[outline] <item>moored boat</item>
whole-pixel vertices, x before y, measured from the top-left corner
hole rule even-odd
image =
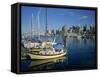
[[[47,59],[59,57],[63,56],[67,54],[67,49],[64,49],[63,44],[59,43],[57,44],[52,47],[47,49],[47,48],[42,49],[39,51],[32,51],[28,53],[27,54],[28,57],[29,55],[30,59]]]
[[[29,41],[26,43],[24,43],[24,47],[30,50],[28,51],[30,52],[26,53],[26,57],[30,57],[30,59],[48,59],[60,57],[66,55],[67,51],[65,48],[65,46],[61,43],[59,43],[55,42],[56,38],[55,38],[51,41],[48,40],[48,33],[49,35],[48,31],[47,16],[47,7],[46,10],[46,26],[45,30],[46,28],[45,37],[45,41],[37,42],[36,41],[32,39],[32,29],[31,32],[31,41]],[[40,25],[39,23],[38,30],[38,40],[40,40],[40,29],[39,31],[40,27],[39,29]]]
[[[47,53],[46,51],[46,54],[44,50],[44,53],[36,53],[38,54],[31,53],[27,53],[27,56],[29,56],[31,60],[32,59],[48,59],[60,57],[66,55],[67,52],[62,51],[64,52],[59,52],[49,53],[51,52]]]

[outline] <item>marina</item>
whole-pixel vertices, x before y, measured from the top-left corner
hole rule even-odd
[[[94,53],[95,47],[95,39],[80,39],[74,38],[70,37],[72,38],[67,38],[66,43],[67,43],[68,53],[64,56],[55,58],[47,59],[35,60],[25,59],[21,61],[21,66],[23,67],[22,70],[27,72],[28,71],[33,71],[31,70],[36,71],[47,70],[51,69],[58,70],[64,69],[77,68],[75,67],[80,68],[80,66],[85,68],[88,67],[93,67],[95,64],[95,57],[94,59],[95,55],[95,51]],[[59,41],[58,39],[57,41]],[[90,50],[92,51],[89,51]]]
[[[96,37],[95,36],[95,24],[83,25],[66,25],[65,23],[60,27],[58,23],[60,22],[58,22],[56,23],[56,21],[52,19],[50,21],[50,17],[51,13],[49,11],[52,9],[48,8],[40,8],[42,9],[38,9],[37,13],[35,11],[30,13],[30,19],[28,27],[28,32],[24,31],[22,31],[21,50],[21,61],[20,68],[21,66],[21,71],[27,72],[28,71],[33,71],[50,70],[56,70],[80,68],[80,67],[85,68],[90,67],[90,68],[94,66],[95,64],[95,44]],[[57,24],[55,26],[53,26],[49,24],[54,22],[55,23]],[[61,16],[63,15],[61,12]],[[56,27],[54,29],[53,28],[53,27]],[[35,14],[35,12],[36,13],[36,17]],[[53,14],[52,14],[53,16],[55,15]],[[54,9],[53,11],[55,11]],[[41,14],[42,12],[42,16]],[[62,22],[64,22],[63,20]]]
[[[47,16],[47,8],[45,9],[46,15],[46,24],[45,31],[46,29],[44,37],[45,39],[45,41],[41,41],[40,36],[40,30],[41,32],[40,26],[41,28],[40,23],[40,18],[38,15],[38,35],[37,36],[38,40],[37,41],[33,40],[32,36],[33,37],[34,37],[33,30],[34,32],[33,27],[34,27],[33,23],[34,25],[33,20],[33,14],[32,14],[31,29],[30,40],[28,41],[23,39],[23,43],[21,44],[23,44],[23,48],[26,48],[28,51],[28,53],[23,53],[26,55],[24,57],[28,58],[27,57],[31,59],[47,59],[59,57],[66,55],[67,51],[66,46],[65,48],[63,44],[58,42],[59,43],[55,42],[55,39],[52,40],[54,41],[48,41],[48,33],[49,35],[48,30],[48,23],[47,19],[48,21]],[[22,59],[24,59],[23,57]]]

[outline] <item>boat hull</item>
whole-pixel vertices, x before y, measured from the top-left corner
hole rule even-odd
[[[60,57],[66,55],[66,52],[62,52],[64,53],[53,55],[37,55],[29,53],[27,54],[30,58],[31,59],[48,59]]]

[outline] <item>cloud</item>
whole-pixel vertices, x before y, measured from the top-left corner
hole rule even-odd
[[[75,12],[68,12],[71,16],[75,15]]]
[[[87,19],[89,17],[87,16],[82,16],[79,18],[83,19]]]

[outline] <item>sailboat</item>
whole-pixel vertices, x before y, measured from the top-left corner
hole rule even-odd
[[[30,52],[28,52],[26,57],[32,59],[38,59],[36,60],[43,59],[48,59],[60,57],[66,55],[67,51],[67,49],[65,49],[63,44],[61,43],[56,43],[54,38],[53,42],[49,41],[47,41],[47,30],[48,32],[47,28],[48,30],[47,16],[47,7],[46,10],[46,26],[45,37],[45,41],[40,43],[30,43],[32,44],[30,48]],[[38,31],[38,35],[40,39],[40,35]],[[40,30],[40,22],[38,28],[39,27]],[[39,23],[40,21],[38,18]]]
[[[24,47],[28,49],[30,50],[28,51],[40,51],[41,50],[40,45],[40,43],[36,41],[35,41],[32,39],[33,37],[34,30],[33,32],[34,25],[32,24],[34,24],[33,21],[33,15],[32,13],[31,24],[31,33],[30,40],[29,40],[25,42],[24,43]],[[38,29],[38,31],[39,31],[39,30]],[[38,34],[39,36],[39,33]]]

